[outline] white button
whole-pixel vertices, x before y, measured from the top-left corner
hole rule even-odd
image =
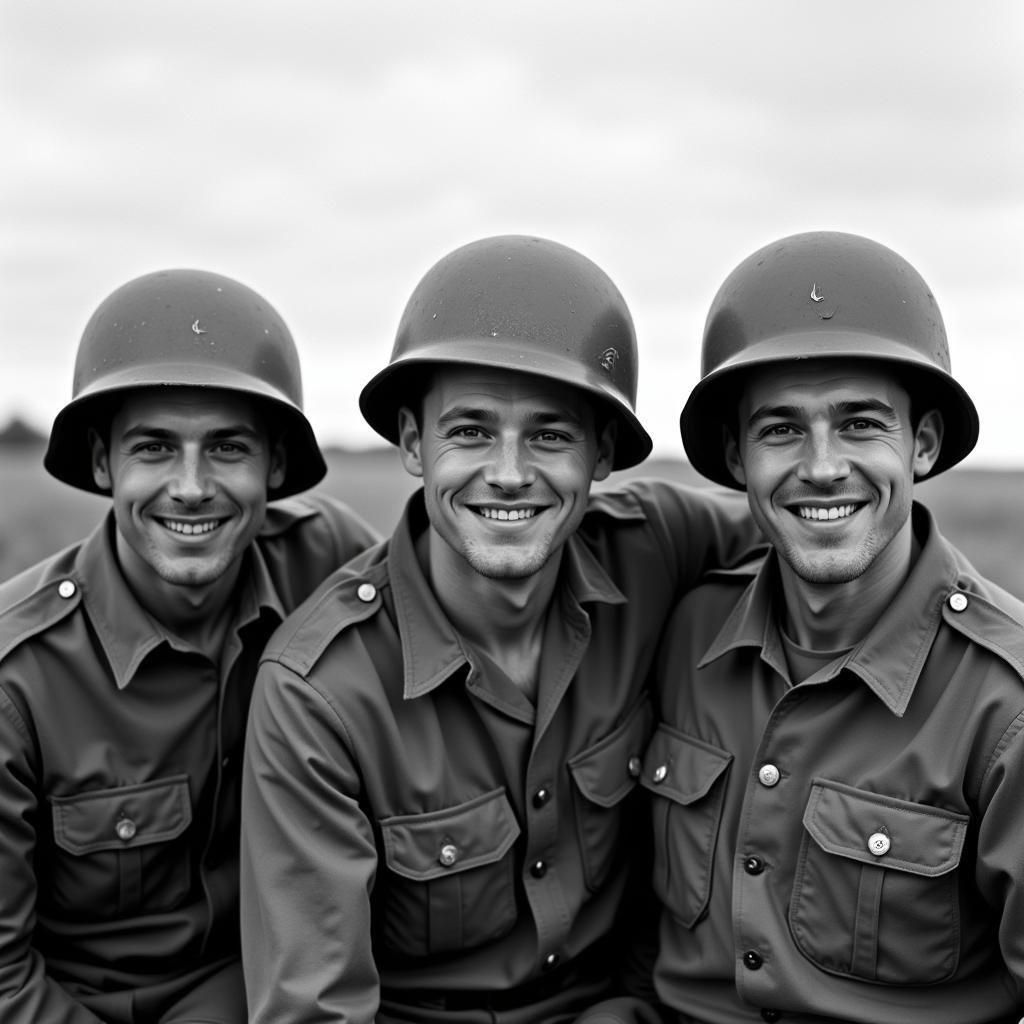
[[[76,586],[74,582],[70,580],[63,580],[58,587],[58,593],[61,598],[68,599],[73,597],[76,592]]]
[[[868,840],[868,849],[870,853],[877,857],[883,856],[889,851],[891,843],[889,837],[883,833],[873,833]]]
[[[627,771],[630,777],[637,778],[641,774],[642,768],[642,763],[639,757],[633,756],[629,758],[627,765]]]
[[[951,595],[948,601],[950,609],[955,612],[963,612],[968,606],[968,599],[966,595],[958,592]]]
[[[136,835],[137,829],[135,824],[130,818],[120,818],[115,827],[117,836],[124,842],[128,842]]]
[[[653,781],[656,783],[660,783],[664,781],[667,776],[667,772],[668,770],[666,765],[660,765],[653,771]]]
[[[767,787],[773,787],[780,781],[781,774],[778,768],[774,765],[769,763],[764,765],[759,769],[758,778],[761,784]]]
[[[360,601],[367,603],[373,601],[376,596],[376,588],[368,582],[364,582],[357,588],[357,596]]]
[[[449,867],[455,864],[458,858],[458,852],[457,848],[454,844],[448,843],[442,846],[439,857],[439,861],[444,867]]]

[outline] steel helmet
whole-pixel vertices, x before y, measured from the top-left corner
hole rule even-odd
[[[581,389],[594,398],[619,422],[613,467],[617,469],[640,463],[650,452],[652,441],[635,416],[638,364],[634,327],[626,302],[610,278],[590,260],[566,246],[540,238],[512,235],[487,238],[460,247],[437,262],[419,282],[403,312],[388,366],[371,379],[360,394],[360,408],[367,422],[388,441],[398,443],[398,409],[416,402],[422,388],[425,366],[436,364],[498,367],[561,381]]]
[[[796,234],[765,246],[740,263],[726,279],[713,300],[703,332],[701,381],[694,387],[680,417],[682,439],[689,460],[698,471],[715,482],[741,490],[726,465],[723,429],[737,408],[737,387],[745,373],[774,362],[837,357],[879,360],[894,366],[915,397],[915,405],[941,410],[945,431],[939,456],[928,477],[955,465],[973,449],[978,437],[978,415],[970,396],[952,377],[945,329],[936,301],[924,280],[908,262],[882,244],[856,235],[825,231]]]
[[[175,269],[146,274],[119,287],[101,303],[86,325],[77,351],[71,401],[57,414],[43,464],[54,477],[83,490],[104,493],[93,481],[88,427],[100,427],[109,416],[111,401],[130,389],[172,386],[211,387],[246,393],[265,403],[283,435],[287,460],[285,480],[268,497],[280,498],[309,488],[323,477],[327,469],[312,430],[302,411],[302,387],[299,360],[291,334],[277,311],[255,291],[229,278],[201,270]]]

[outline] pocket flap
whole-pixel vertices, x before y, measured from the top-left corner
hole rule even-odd
[[[714,783],[721,776],[733,759],[730,753],[682,733],[664,724],[659,724],[645,753],[641,783],[647,789],[683,805],[691,804],[706,796]]]
[[[495,862],[504,857],[521,832],[504,789],[497,789],[454,807],[423,814],[394,816],[381,821],[386,863],[393,872],[408,879],[421,881]]]
[[[650,704],[645,700],[635,708],[625,722],[596,744],[576,755],[568,761],[568,767],[580,791],[594,804],[607,808],[619,802],[636,786],[641,764],[641,755],[650,732],[653,716]]]
[[[73,855],[80,855],[106,850],[129,849],[166,841],[180,836],[191,823],[192,814],[187,775],[178,775],[141,784],[93,791],[67,796],[50,798],[55,841],[60,848]]]
[[[953,870],[959,863],[969,820],[968,816],[925,805],[860,790],[833,781],[818,779],[813,783],[803,819],[804,826],[820,847],[827,852],[864,863],[924,876],[938,876]]]

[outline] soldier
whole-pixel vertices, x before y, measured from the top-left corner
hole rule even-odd
[[[692,464],[711,480],[746,491],[753,515],[772,544],[769,555],[728,574],[714,574],[684,598],[671,621],[658,662],[659,725],[645,758],[643,784],[654,797],[655,885],[664,904],[655,981],[660,996],[685,1024],[784,1020],[908,1024],[1015,1023],[1024,1011],[1024,804],[1024,605],[980,576],[942,536],[928,510],[913,501],[913,485],[958,464],[975,445],[979,426],[973,401],[951,375],[944,323],[929,288],[909,263],[882,245],[847,233],[813,232],[776,241],[743,261],[724,282],[711,307],[703,339],[703,375],[681,413],[682,438]]]
[[[507,235],[473,242],[444,257],[421,280],[403,313],[390,363],[363,388],[360,407],[369,424],[398,447],[405,470],[423,481],[391,539],[340,570],[274,635],[261,666],[250,720],[243,788],[243,951],[254,1022],[530,1022],[571,1020],[608,995],[621,955],[613,935],[635,837],[629,814],[652,717],[645,682],[666,612],[703,569],[742,555],[755,533],[742,505],[649,480],[590,495],[591,482],[644,459],[652,443],[634,413],[638,359],[632,321],[621,295],[603,271],[572,249],[541,239]],[[616,1002],[588,1020],[629,1021],[629,1002]]]
[[[326,467],[302,408],[298,356],[285,323],[263,298],[234,280],[201,271],[173,270],[146,275],[120,287],[101,304],[86,327],[77,354],[72,401],[56,416],[44,461],[49,473],[72,486],[111,497],[113,509],[90,537],[0,586],[0,1016],[6,1024],[244,1024],[246,1013],[239,958],[237,849],[243,731],[259,654],[274,628],[331,570],[377,539],[348,508],[323,497],[288,498],[320,481]]]

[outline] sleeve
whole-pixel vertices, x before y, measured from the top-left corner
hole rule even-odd
[[[669,568],[674,571],[676,599],[693,587],[704,573],[714,569],[729,568],[764,552],[767,544],[750,514],[745,493],[714,487],[694,487],[657,480],[641,480],[630,485],[641,501]]]
[[[350,752],[344,725],[328,702],[306,681],[277,662],[265,661],[259,670],[250,713],[243,774],[241,858],[241,924],[243,963],[251,1024],[373,1024],[379,1000],[379,981],[372,954],[370,895],[376,868],[376,851],[371,824],[359,806],[360,780]]]
[[[36,796],[37,789],[30,763],[31,744],[25,723],[6,693],[0,688],[0,835],[4,836],[0,849],[0,1015],[5,1024],[101,1024],[100,1019],[76,1001],[58,984],[47,975],[45,961],[32,942],[35,924],[37,884],[33,868],[36,839],[35,822],[42,810]]]
[[[976,874],[978,886],[984,899],[999,915],[998,934],[1002,958],[1015,985],[1018,1013],[1024,1013],[1024,929],[1020,926],[1024,918],[1024,844],[1021,839],[1024,834],[1024,802],[1020,799],[1024,783],[1024,711],[1017,716],[997,748],[997,754],[987,772],[981,797],[982,812],[979,830]]]

